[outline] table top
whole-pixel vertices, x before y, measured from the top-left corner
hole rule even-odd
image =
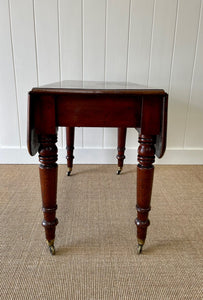
[[[84,93],[88,94],[93,93],[101,93],[110,94],[114,93],[123,94],[165,94],[164,90],[162,89],[150,88],[150,87],[129,82],[121,82],[99,81],[88,81],[68,80],[64,80],[66,81],[61,81],[33,88],[31,92],[44,92],[57,93],[61,92],[68,93]]]
[[[78,127],[132,127],[137,129],[141,135],[143,134],[156,136],[156,154],[159,158],[164,154],[166,143],[167,115],[167,95],[163,89],[155,89],[129,82],[76,81],[72,80],[66,80],[34,88],[29,92],[28,103],[28,150],[31,155],[35,155],[39,149],[38,135],[43,134],[49,135],[56,133],[57,127]]]

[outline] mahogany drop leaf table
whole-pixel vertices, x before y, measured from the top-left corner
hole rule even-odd
[[[155,155],[160,159],[165,152],[166,144],[167,118],[167,110],[168,96],[163,89],[154,89],[138,85],[133,83],[107,82],[67,81],[62,81],[48,85],[34,88],[29,92],[28,103],[28,151],[33,157],[38,151],[40,164],[39,168],[44,218],[42,224],[45,228],[46,239],[51,253],[55,254],[54,240],[55,238],[55,228],[58,222],[56,215],[57,203],[56,199],[57,195],[57,131],[58,127],[103,127],[134,128],[138,131],[139,137],[137,175],[137,217],[135,221],[137,228],[138,253],[141,253],[146,238],[147,228],[149,224],[148,214],[150,210],[150,205],[153,179]]]

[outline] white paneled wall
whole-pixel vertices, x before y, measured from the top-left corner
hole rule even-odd
[[[37,158],[30,158],[26,150],[27,93],[32,87],[65,79],[82,80],[95,80],[128,81],[163,88],[169,93],[168,145],[165,157],[159,163],[176,163],[203,164],[203,4],[203,0],[29,0],[0,0],[0,155],[0,163],[28,163],[37,162]],[[75,139],[75,163],[116,163],[117,130],[106,128],[77,128]],[[135,130],[128,129],[126,159],[127,163],[136,163],[137,134]],[[59,131],[59,163],[65,163],[65,129]]]

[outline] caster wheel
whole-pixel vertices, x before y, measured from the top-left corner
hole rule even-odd
[[[143,245],[139,244],[138,243],[137,252],[138,255],[142,253],[142,251]]]
[[[49,248],[51,255],[55,255],[55,249],[54,245],[50,245],[52,246],[49,246]]]
[[[67,174],[66,172],[67,176],[70,176],[72,169],[73,168],[68,167]]]
[[[117,170],[117,175],[120,175],[121,171],[122,170]]]

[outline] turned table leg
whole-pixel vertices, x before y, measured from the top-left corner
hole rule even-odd
[[[118,167],[117,174],[119,175],[121,173],[123,166],[123,162],[125,158],[124,151],[125,153],[125,148],[126,136],[127,128],[123,128],[122,127],[118,128],[118,146],[117,148],[118,152],[117,156],[118,162]]]
[[[67,168],[68,166],[67,176],[70,176],[72,170],[73,164],[74,155],[73,157],[74,143],[74,136],[75,128],[73,127],[67,127],[66,130],[66,136],[67,148],[66,146],[67,152]]]
[[[44,215],[44,219],[42,223],[45,229],[45,233],[49,248],[51,254],[55,254],[54,242],[55,236],[55,228],[58,223],[56,216],[56,211],[57,207],[56,203],[57,189],[57,173],[58,167],[56,162],[57,160],[57,148],[55,144],[57,141],[57,135],[47,135],[45,136],[40,136],[39,139],[40,146],[39,149],[39,158],[40,164],[39,168],[41,188],[42,200],[42,208]]]
[[[150,205],[152,189],[154,168],[153,164],[155,160],[155,156],[154,137],[149,135],[145,135],[141,134],[138,140],[140,144],[138,148],[138,154],[137,177],[137,203],[136,207],[137,211],[137,217],[135,221],[137,228],[138,250],[138,254],[140,254],[145,241],[147,232],[147,228],[150,224],[148,217],[148,214],[150,210]]]

